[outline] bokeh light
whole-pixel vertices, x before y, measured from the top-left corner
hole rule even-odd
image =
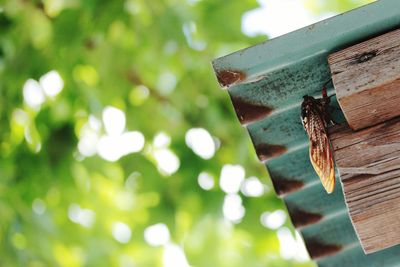
[[[186,132],[185,139],[186,143],[193,151],[196,154],[204,159],[209,159],[213,157],[216,149],[213,138],[212,137],[208,131],[202,128],[192,128]]]
[[[28,79],[25,83],[23,87],[23,95],[25,103],[30,107],[34,109],[38,109],[45,101],[45,97],[40,85],[39,82],[36,81],[32,79]]]
[[[6,0],[0,4],[0,93],[0,216],[0,266],[49,266],[72,267],[90,266],[129,267],[145,266],[164,267],[213,266],[217,267],[270,266],[312,267],[304,244],[287,217],[284,204],[273,192],[265,166],[255,159],[254,150],[248,135],[239,124],[227,92],[220,89],[210,63],[213,59],[252,45],[338,11],[333,1],[316,1],[314,7],[307,1],[282,0],[224,1],[181,0],[173,1],[62,1],[57,0],[35,1]],[[341,1],[340,9],[355,7],[354,1]]]
[[[213,176],[210,174],[206,172],[201,172],[198,176],[198,183],[201,188],[205,190],[211,190],[214,186],[215,182]]]
[[[61,77],[57,71],[53,70],[45,74],[40,78],[39,82],[43,90],[44,94],[45,94],[49,97],[54,97],[60,93],[63,88],[64,84],[64,83]]]
[[[241,187],[241,191],[245,196],[252,197],[259,197],[263,195],[266,190],[266,186],[262,184],[260,180],[256,177],[250,177],[246,179],[245,179],[242,184]]]
[[[168,227],[163,223],[157,223],[159,224],[152,225],[147,227],[144,232],[144,238],[147,243],[152,246],[157,246],[166,245],[170,240],[170,233]]]
[[[285,223],[286,219],[286,213],[282,210],[277,210],[273,212],[265,212],[261,215],[260,220],[262,225],[266,227],[274,230],[279,228]]]
[[[222,168],[220,176],[220,181],[219,183],[222,190],[226,193],[235,193],[239,192],[241,185],[244,180],[245,176],[245,171],[243,167],[239,165],[233,165],[227,164],[222,167]]]
[[[242,198],[237,194],[227,194],[224,199],[223,208],[223,214],[226,219],[235,223],[239,223],[244,216],[245,214],[245,209],[243,205],[242,204]]]
[[[112,234],[115,239],[119,242],[125,244],[129,242],[131,238],[131,231],[130,227],[126,224],[122,222],[114,222],[112,225]]]

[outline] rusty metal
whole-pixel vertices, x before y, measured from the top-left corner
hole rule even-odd
[[[256,153],[260,161],[265,161],[272,158],[281,156],[282,155],[287,152],[287,148],[285,146],[279,145],[270,144],[262,143],[264,144],[259,144],[255,146]]]
[[[314,224],[322,220],[323,216],[320,214],[313,213],[302,210],[300,208],[296,207],[292,207],[288,206],[288,210],[290,214],[291,220],[295,228],[300,228],[309,225]]]
[[[313,240],[306,240],[305,243],[306,246],[311,258],[313,259],[317,259],[329,256],[337,253],[341,251],[342,250],[341,246],[336,245],[332,244],[323,244]]]
[[[365,255],[362,251],[345,206],[341,185],[338,178],[335,191],[330,195],[326,194],[309,161],[308,140],[300,121],[300,107],[303,95],[320,97],[321,88],[331,76],[327,58],[330,53],[388,31],[400,26],[400,2],[396,0],[382,0],[366,6],[312,25],[283,36],[237,52],[213,61],[213,65],[218,81],[222,87],[228,87],[228,91],[239,120],[247,129],[259,159],[266,165],[276,192],[285,201],[293,224],[303,237],[310,255],[320,267],[353,266],[378,266],[387,267],[398,266],[399,246],[381,251],[370,255]],[[338,122],[345,120],[336,100],[333,96],[332,103],[337,109],[334,113],[334,120]],[[374,54],[358,55],[357,60],[369,60]],[[331,86],[328,90],[329,95],[334,94]]]
[[[270,176],[276,193],[278,196],[282,197],[290,193],[295,192],[301,189],[304,185],[304,183],[300,181],[286,179],[275,176]]]
[[[242,71],[236,70],[231,70],[225,69],[227,70],[222,70],[216,73],[217,78],[219,83],[222,87],[227,87],[244,80],[246,78],[246,74]]]
[[[236,113],[239,120],[242,125],[245,125],[254,121],[260,120],[272,112],[273,110],[272,108],[265,106],[252,103],[243,99],[239,97],[232,96],[231,101],[235,110]]]

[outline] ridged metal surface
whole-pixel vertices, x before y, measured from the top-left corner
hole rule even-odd
[[[400,266],[400,245],[368,255],[364,254],[356,235],[347,212],[339,179],[334,194],[326,194],[309,161],[307,137],[302,127],[300,119],[300,105],[304,94],[320,96],[322,85],[331,78],[326,56],[331,53],[375,36],[400,27],[400,0],[382,0],[318,23],[280,37],[215,60],[213,66],[220,85],[227,88],[240,123],[246,127],[248,131],[260,161],[264,162],[268,170],[277,194],[285,201],[293,223],[303,237],[310,255],[320,267],[335,266],[351,267],[364,266]],[[344,119],[338,108],[334,115],[338,121]],[[329,95],[334,93],[333,88],[329,88]],[[333,104],[337,106],[335,98]]]

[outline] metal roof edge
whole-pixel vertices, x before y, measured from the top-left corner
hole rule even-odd
[[[216,59],[211,62],[219,82],[222,87],[228,87],[234,84],[255,81],[260,74],[284,67],[293,63],[304,60],[309,57],[321,53],[328,53],[343,48],[343,44],[351,45],[354,42],[371,37],[371,33],[378,34],[400,25],[399,6],[399,0],[381,0],[361,7],[302,28],[295,31],[264,42],[256,45]],[[340,44],[330,38],[337,33],[337,29],[343,29]]]

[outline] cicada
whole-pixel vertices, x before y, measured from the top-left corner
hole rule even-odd
[[[333,156],[330,141],[329,141],[327,128],[330,123],[333,123],[328,110],[330,102],[330,99],[327,95],[326,89],[324,85],[322,92],[322,98],[316,98],[307,95],[303,97],[303,101],[301,107],[301,118],[303,126],[308,135],[310,144],[309,149],[310,159],[313,167],[320,178],[321,182],[328,194],[333,192],[335,185],[335,176]]]

